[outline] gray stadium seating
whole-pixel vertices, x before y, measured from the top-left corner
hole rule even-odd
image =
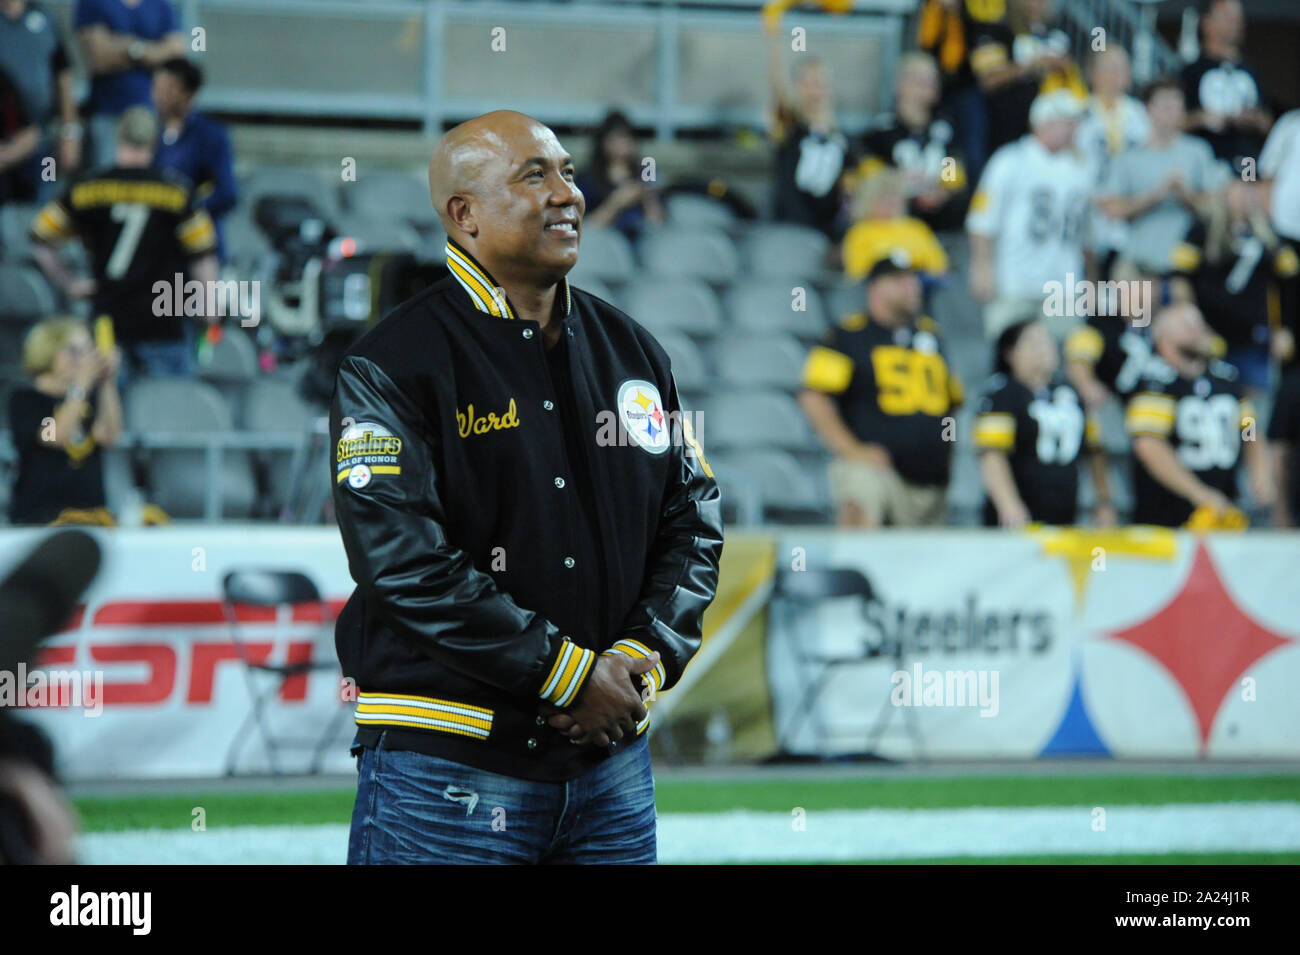
[[[817,523],[826,520],[829,514],[828,497],[823,486],[822,475],[802,465],[791,455],[775,449],[753,449],[722,455],[714,455],[711,459],[716,474],[723,475],[735,472],[757,488],[764,516],[768,520],[783,522]]]
[[[809,453],[820,450],[820,444],[794,398],[780,390],[732,390],[712,396],[705,406],[699,436],[705,447],[730,450],[764,447]]]
[[[683,278],[667,283],[660,278],[640,278],[623,287],[620,297],[621,307],[634,319],[657,335],[665,331],[679,331],[697,337],[710,337],[722,331],[724,326],[721,306],[716,295],[707,284],[697,279]]]
[[[0,256],[9,261],[24,259],[30,254],[31,240],[28,230],[38,208],[37,204],[21,203],[9,203],[0,207]]]
[[[370,173],[359,172],[356,182],[342,182],[340,189],[344,207],[353,214],[373,219],[395,219],[429,228],[439,222],[432,205],[427,179],[403,172],[382,170]]]
[[[258,166],[250,171],[240,184],[240,203],[248,208],[250,215],[260,197],[269,195],[288,196],[304,196],[312,200],[325,217],[331,219],[337,216],[340,210],[337,194],[313,168],[298,168],[271,166]]]
[[[190,435],[234,430],[231,411],[219,392],[211,385],[196,380],[170,379],[140,379],[128,389],[124,402],[126,429],[133,434],[177,433]],[[149,499],[174,518],[197,518],[203,516],[207,475],[204,450],[186,449],[163,449],[146,453],[150,492]],[[247,517],[252,513],[256,499],[256,485],[247,451],[227,451],[222,453],[219,471],[223,517]]]
[[[853,313],[866,311],[864,283],[852,283],[845,281],[839,281],[826,288],[823,298],[829,323],[833,325],[838,323],[846,316]]]
[[[252,380],[259,372],[256,348],[250,336],[241,328],[228,326],[223,329],[222,340],[212,351],[208,360],[199,365],[199,377],[214,384],[223,382],[246,383]]]
[[[239,270],[252,270],[260,260],[272,250],[266,237],[251,220],[251,208],[247,203],[242,203],[222,221],[222,231],[227,257],[233,266]]]
[[[740,273],[740,261],[732,239],[722,231],[696,228],[686,229],[665,226],[647,232],[641,243],[641,261],[648,272],[679,278],[694,277],[719,285],[731,282]]]
[[[307,437],[313,421],[326,415],[327,409],[310,404],[298,394],[296,380],[290,377],[276,378],[263,376],[254,381],[247,390],[243,404],[242,425],[248,430]],[[329,481],[327,472],[297,474],[294,469],[307,463],[294,452],[283,450],[270,450],[254,455],[264,478],[265,495],[275,512],[288,503],[287,496],[296,479],[304,477],[316,483]]]
[[[762,337],[732,337],[719,345],[716,363],[720,382],[729,386],[756,388],[769,387],[792,392],[798,389],[807,350],[791,336],[774,335]]]
[[[674,378],[680,391],[693,392],[703,392],[710,388],[711,380],[705,360],[698,346],[688,337],[681,334],[669,332],[656,337],[671,359]]]
[[[825,274],[829,241],[821,232],[804,226],[782,223],[756,223],[747,233],[743,247],[743,256],[747,272],[767,278],[784,277],[809,281]]]
[[[717,229],[726,230],[735,224],[736,218],[730,207],[722,203],[701,195],[687,193],[678,193],[668,197],[664,203],[668,225],[690,229]]]
[[[804,286],[803,311],[794,311],[793,284],[788,282],[747,282],[743,280],[729,288],[724,300],[729,322],[737,333],[767,334],[788,333],[806,341],[817,340],[826,332],[828,320],[821,295],[812,285]]]
[[[593,278],[617,282],[625,281],[632,277],[636,263],[631,245],[623,234],[615,229],[584,225],[581,232],[578,261],[570,275],[570,279],[581,286],[583,279]]]
[[[56,309],[57,301],[54,293],[39,270],[33,266],[6,262],[0,264],[0,316],[19,317],[45,317]]]
[[[339,234],[356,239],[358,254],[382,252],[419,252],[423,246],[423,241],[416,230],[396,216],[373,216],[368,214],[343,213],[336,221]]]
[[[618,300],[615,292],[605,282],[596,278],[587,277],[571,280],[571,287],[583,290],[608,302],[617,306]]]

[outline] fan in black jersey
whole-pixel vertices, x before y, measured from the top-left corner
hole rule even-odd
[[[907,186],[908,213],[938,231],[960,228],[966,212],[967,175],[954,142],[954,126],[949,116],[935,112],[940,93],[940,74],[933,58],[925,53],[914,52],[902,56],[896,73],[894,109],[880,117],[862,137],[861,153],[865,157],[857,172],[867,177],[887,165],[902,171]]]
[[[898,255],[880,260],[868,276],[865,313],[850,315],[810,352],[804,370],[800,404],[824,444],[837,456],[830,466],[830,486],[842,526],[916,525],[939,524],[944,520],[953,436],[953,412],[964,397],[960,381],[949,368],[940,343],[937,324],[922,315],[922,293],[918,275]]]
[[[1188,303],[1164,308],[1152,323],[1156,355],[1141,385],[1127,405],[1126,428],[1133,439],[1135,504],[1133,522],[1174,527],[1186,524],[1198,508],[1213,512],[1220,519],[1234,512],[1237,493],[1237,469],[1243,455],[1249,464],[1252,494],[1257,505],[1266,509],[1273,505],[1274,493],[1262,431],[1257,426],[1252,405],[1241,397],[1241,387],[1231,366],[1212,358],[1215,337],[1197,309]]]
[[[769,133],[775,148],[775,178],[772,209],[776,220],[809,226],[822,232],[835,243],[841,240],[848,224],[842,175],[849,166],[850,143],[837,124],[831,95],[829,70],[824,62],[804,56],[794,71],[794,90],[788,90],[783,59],[788,37],[781,29],[778,18],[765,17],[770,95]]]
[[[1096,412],[1114,397],[1126,402],[1140,383],[1153,354],[1149,326],[1137,325],[1122,317],[1107,315],[1089,315],[1085,323],[1076,328],[1066,339],[1064,347],[1066,375],[1090,411]]]
[[[178,298],[172,291],[178,274],[207,284],[217,279],[216,234],[210,215],[195,205],[192,188],[182,176],[152,166],[158,126],[150,111],[138,107],[125,111],[117,126],[117,152],[114,167],[91,170],[75,178],[59,197],[42,208],[31,225],[36,259],[50,280],[72,297],[91,297],[95,316],[110,316],[118,343],[135,372],[184,374],[192,368],[192,351],[187,342],[190,332],[183,317],[174,315],[174,306],[157,315],[158,283],[164,283],[169,306]],[[76,279],[54,245],[76,237],[88,250],[94,279]]]
[[[1300,258],[1291,244],[1279,238],[1270,226],[1262,189],[1254,184],[1235,180],[1209,197],[1205,209],[1206,219],[1194,222],[1181,242],[1172,249],[1171,262],[1176,273],[1172,280],[1176,299],[1196,302],[1210,326],[1226,343],[1225,361],[1234,366],[1249,394],[1256,396],[1268,388],[1271,376],[1270,339],[1279,289],[1300,272]]]
[[[1085,412],[1077,392],[1057,375],[1060,363],[1056,345],[1043,322],[1037,320],[1013,324],[1003,331],[996,344],[995,373],[987,382],[978,405],[973,435],[986,494],[983,517],[985,525],[1018,528],[1030,522],[1068,526],[1076,522],[1080,458],[1088,451],[1096,490],[1095,522],[1106,527],[1115,523],[1095,418]]]

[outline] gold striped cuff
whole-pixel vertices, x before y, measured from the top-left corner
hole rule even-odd
[[[566,706],[573,701],[595,662],[596,654],[592,651],[578,646],[568,639],[563,639],[559,654],[539,693],[541,698],[561,708]]]
[[[493,710],[449,700],[401,694],[385,694],[360,692],[358,696],[358,705],[355,720],[360,725],[394,725],[448,733],[480,739],[487,739],[491,730],[494,714]]]
[[[602,655],[617,653],[637,659],[648,658],[653,651],[646,645],[638,641],[626,638],[617,641],[608,649],[604,651]],[[643,675],[643,680],[648,679],[652,682],[656,693],[663,688],[666,681],[666,671],[661,659],[654,669]]]

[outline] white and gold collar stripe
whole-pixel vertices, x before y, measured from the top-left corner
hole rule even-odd
[[[448,237],[445,246],[446,263],[452,274],[465,290],[476,308],[500,318],[513,319],[517,317],[502,287],[493,279],[488,271],[469,253]],[[566,277],[561,279],[559,292],[563,295],[564,314],[567,318],[572,312],[572,298],[568,281]]]

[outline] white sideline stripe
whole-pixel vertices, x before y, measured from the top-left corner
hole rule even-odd
[[[684,863],[885,859],[913,859],[952,856],[1091,855],[1181,852],[1300,852],[1300,803],[1282,802],[1226,803],[1106,807],[1105,831],[1093,831],[1093,807],[972,808],[935,810],[832,810],[807,812],[805,831],[794,831],[792,813],[739,811],[707,814],[665,814],[659,818],[659,856],[662,863]],[[80,858],[90,864],[188,863],[193,864],[336,864],[345,861],[348,826],[343,824],[242,826],[195,832],[188,830],[140,830],[84,834],[79,840]]]

